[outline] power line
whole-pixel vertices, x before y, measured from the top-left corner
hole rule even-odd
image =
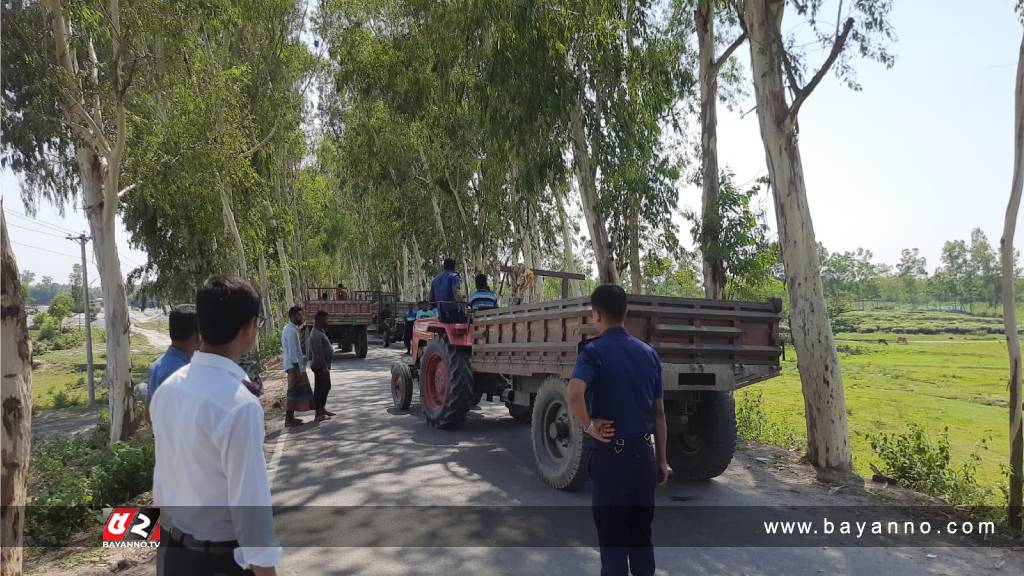
[[[47,231],[40,230],[34,229],[16,224],[16,223],[11,222],[7,224],[12,227],[24,230],[35,233],[54,237],[63,239],[65,236],[54,233]]]
[[[17,211],[11,208],[3,207],[4,211],[15,217],[27,220],[61,232],[74,234],[75,232],[69,229],[63,227],[28,215]]]
[[[68,257],[77,260],[79,259],[79,256],[73,255],[36,246],[15,241],[12,240],[11,243],[17,245],[57,255]],[[92,263],[95,265],[95,262]]]

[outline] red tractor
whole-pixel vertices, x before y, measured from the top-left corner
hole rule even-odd
[[[559,489],[575,489],[585,483],[587,464],[583,430],[569,408],[566,389],[580,342],[595,334],[587,298],[575,298],[475,312],[470,323],[443,323],[434,318],[415,321],[410,361],[392,366],[391,389],[395,408],[403,411],[410,407],[415,379],[419,381],[421,410],[430,425],[445,429],[459,428],[473,404],[484,398],[503,401],[514,419],[531,423],[532,444],[539,473],[548,484]],[[731,461],[736,442],[733,390],[779,375],[782,348],[779,327],[781,301],[742,302],[630,295],[626,329],[657,349],[662,362],[664,396],[669,430],[667,447],[669,463],[676,475],[686,479],[709,479],[722,473]]]

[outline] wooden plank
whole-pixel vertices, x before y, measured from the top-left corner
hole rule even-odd
[[[726,310],[699,308],[686,308],[646,306],[630,306],[627,313],[627,317],[633,315],[647,315],[651,314],[661,317],[675,317],[721,319],[734,319],[745,320],[752,319],[768,321],[777,321],[779,317],[778,313],[770,312]]]
[[[663,351],[679,352],[699,354],[713,353],[717,354],[726,353],[737,356],[758,355],[781,355],[781,347],[775,346],[731,345],[703,344],[689,344],[669,342],[657,342],[650,344],[660,353]]]
[[[701,326],[687,325],[665,324],[657,324],[655,327],[655,333],[690,334],[705,334],[711,336],[734,336],[743,335],[743,330],[729,326]]]
[[[522,343],[480,344],[474,343],[473,352],[475,357],[478,353],[497,352],[521,351],[530,352],[563,352],[570,351],[575,352],[577,349],[577,343],[545,342],[520,342]]]

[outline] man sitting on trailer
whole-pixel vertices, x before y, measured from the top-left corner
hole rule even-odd
[[[438,310],[439,321],[446,323],[464,323],[468,321],[464,311],[461,306],[465,301],[461,291],[461,275],[455,270],[456,264],[455,259],[447,258],[443,262],[443,271],[432,280],[429,300]]]
[[[476,291],[472,292],[469,298],[469,304],[475,310],[488,310],[498,307],[498,299],[497,294],[490,289],[488,285],[488,278],[486,274],[480,273],[475,276]]]

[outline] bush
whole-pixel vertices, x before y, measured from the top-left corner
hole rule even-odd
[[[151,490],[153,471],[155,464],[155,452],[152,438],[127,442],[115,442],[108,447],[103,457],[91,470],[93,501],[100,505],[118,505],[139,494]]]
[[[33,330],[40,330],[44,322],[49,316],[44,312],[38,312],[32,315],[32,326],[31,326]]]
[[[137,437],[129,441],[105,445],[107,431],[101,427],[91,434],[47,442],[38,446],[33,452],[29,477],[30,505],[27,510],[26,533],[30,545],[66,545],[71,537],[95,522],[102,507],[122,505],[151,488],[155,454],[152,436]]]
[[[982,440],[978,450],[957,468],[951,465],[948,432],[948,428],[934,441],[919,424],[910,424],[907,432],[870,434],[868,438],[872,449],[882,461],[881,469],[884,474],[897,481],[899,485],[926,494],[942,498],[954,505],[967,505],[982,506],[987,504],[992,493],[978,485],[976,473],[980,460],[978,453],[985,448],[986,441]]]
[[[79,347],[84,344],[85,335],[84,331],[76,331],[78,330],[56,334],[52,340],[52,349],[57,350],[67,350]]]
[[[768,416],[764,408],[762,392],[755,389],[737,395],[736,404],[736,414],[737,432],[739,436],[747,440],[783,447],[789,449],[798,449],[804,445],[804,441],[782,422]]]
[[[53,408],[58,409],[71,407],[81,405],[82,403],[81,399],[77,396],[73,396],[69,394],[64,390],[59,390],[52,395],[52,400]]]
[[[260,333],[258,345],[260,363],[265,364],[273,358],[281,354],[280,336],[271,332]]]
[[[46,315],[39,327],[39,337],[40,341],[51,341],[60,331],[60,322],[50,315]]]

